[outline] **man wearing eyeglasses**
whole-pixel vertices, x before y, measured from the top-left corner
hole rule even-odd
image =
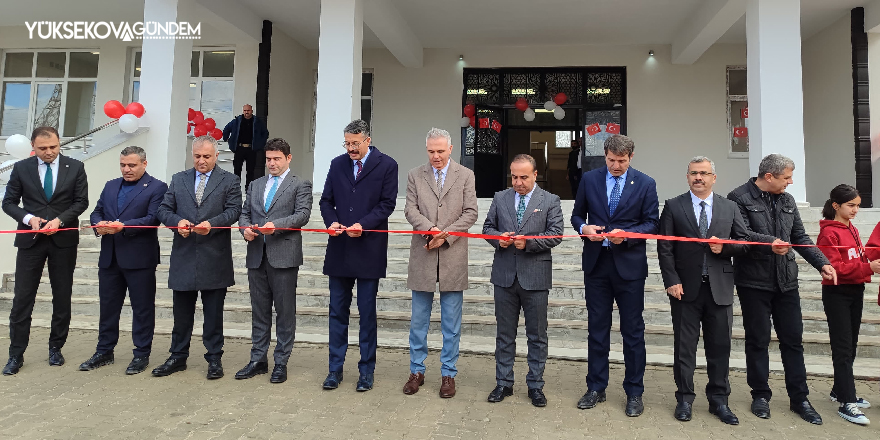
[[[674,380],[677,386],[674,416],[679,421],[691,421],[693,403],[695,399],[694,373],[701,326],[703,334],[708,380],[705,391],[709,402],[709,411],[726,424],[737,425],[739,421],[727,404],[730,391],[728,375],[731,344],[732,310],[734,286],[732,256],[748,253],[748,246],[737,244],[710,244],[693,242],[658,240],[657,245],[661,272],[670,302],[674,336]],[[735,203],[713,193],[712,188],[716,180],[714,162],[703,156],[695,156],[688,165],[686,180],[691,190],[666,202],[660,220],[660,234],[679,237],[746,240],[748,231]]]
[[[372,390],[376,358],[377,336],[376,298],[380,279],[386,277],[388,234],[380,232],[364,232],[364,230],[388,230],[388,219],[395,209],[398,192],[398,163],[371,145],[369,126],[364,120],[354,120],[344,128],[344,147],[347,153],[332,159],[319,204],[322,217],[328,229],[332,231],[327,244],[323,273],[329,277],[330,302],[329,307],[329,373],[323,384],[325,390],[337,389],[343,378],[343,366],[348,346],[349,311],[353,295],[353,286],[357,284],[357,302],[360,319],[359,325],[360,359],[358,364],[359,374],[356,391]]]

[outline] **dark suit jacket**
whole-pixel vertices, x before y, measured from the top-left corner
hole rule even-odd
[[[748,245],[738,245],[724,244],[720,254],[713,253],[707,244],[692,242],[657,240],[658,256],[665,288],[681,283],[684,291],[681,301],[695,301],[702,282],[702,272],[703,256],[707,256],[708,271],[713,298],[716,304],[724,306],[733,304],[734,280],[732,257],[745,254],[748,250]],[[700,238],[698,223],[694,210],[690,191],[666,201],[660,220],[660,235]],[[713,198],[711,222],[706,237],[714,236],[723,239],[748,240],[748,232],[740,214],[737,204],[715,193]]]
[[[195,168],[175,173],[157,213],[159,220],[166,226],[176,227],[182,219],[187,219],[195,225],[207,220],[212,227],[231,226],[237,222],[241,213],[242,201],[240,178],[216,165],[205,187],[201,205],[197,205],[195,199]],[[230,229],[212,229],[206,236],[199,235],[194,232],[185,238],[175,232],[170,260],[168,287],[173,290],[184,291],[207,290],[226,288],[235,284],[233,267]]]
[[[18,230],[32,230],[31,226],[21,222],[28,213],[47,220],[58,218],[62,223],[64,228],[78,227],[78,217],[89,207],[87,178],[83,163],[60,154],[58,176],[51,199],[47,201],[43,188],[43,184],[39,176],[37,157],[33,156],[19,161],[14,165],[2,204],[3,211],[18,222]],[[79,230],[57,232],[49,237],[57,247],[71,247],[79,244]],[[14,245],[20,248],[30,248],[36,241],[31,233],[26,234],[16,234]]]
[[[346,153],[332,159],[319,205],[324,223],[328,227],[335,221],[347,227],[359,222],[364,229],[388,230],[388,219],[395,209],[398,192],[398,164],[394,159],[382,153],[374,146],[371,150],[357,183],[354,178],[352,161]],[[344,233],[338,236],[329,236],[323,269],[323,273],[328,276],[373,279],[384,278],[386,274],[387,260],[388,234],[364,232],[360,237],[353,238]]]
[[[265,147],[269,133],[264,120],[254,114],[253,118],[252,151],[262,151]],[[243,115],[238,115],[223,128],[223,139],[228,142],[228,149],[235,152],[238,145],[239,132],[242,121],[244,119]]]
[[[93,226],[101,221],[120,221],[126,226],[156,226],[160,224],[157,212],[167,190],[167,184],[145,173],[127,196],[121,210],[117,210],[117,197],[123,181],[121,177],[107,182],[93,211],[90,216],[90,221]],[[120,269],[142,269],[155,268],[159,262],[159,251],[158,230],[151,228],[132,228],[126,227],[119,233],[101,236],[101,250],[98,264],[100,268],[110,268],[114,254]]]
[[[659,203],[654,179],[631,167],[628,169],[627,180],[614,215],[610,216],[605,181],[608,167],[601,167],[585,173],[580,183],[571,218],[572,227],[580,233],[578,229],[583,224],[605,226],[605,233],[617,228],[627,232],[656,234],[659,224]],[[646,241],[642,239],[628,239],[619,245],[613,245],[612,257],[620,276],[625,280],[645,279],[648,274],[646,251]],[[593,269],[601,251],[602,241],[593,242],[583,237],[584,245],[582,260],[582,270],[588,275]]]
[[[246,199],[239,218],[239,226],[247,226],[255,224],[261,226],[271,221],[278,228],[301,228],[308,223],[311,212],[313,199],[311,182],[298,178],[291,170],[278,187],[267,213],[264,203],[264,196],[266,192],[266,185],[271,175],[263,176],[252,181],[248,187]],[[277,230],[271,235],[259,235],[247,244],[246,268],[258,269],[262,263],[265,251],[268,264],[274,268],[294,268],[303,265],[302,240],[302,231],[287,231]],[[238,231],[243,235],[244,229]]]

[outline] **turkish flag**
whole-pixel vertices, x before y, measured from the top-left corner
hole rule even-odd
[[[594,123],[586,127],[586,130],[589,135],[592,136],[602,131],[598,123]]]
[[[620,134],[620,125],[613,123],[607,123],[606,128],[606,132],[612,134]]]
[[[743,119],[747,119],[749,114],[748,107],[741,109],[741,118]]]
[[[746,127],[735,127],[734,130],[733,135],[734,137],[743,138],[748,136],[748,128]]]
[[[488,128],[490,128],[490,122],[489,118],[480,118],[479,121],[479,128],[483,129]]]
[[[492,120],[491,123],[491,128],[497,132],[500,133],[502,127],[500,123],[496,120]]]

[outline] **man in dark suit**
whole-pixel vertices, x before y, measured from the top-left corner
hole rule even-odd
[[[694,375],[701,324],[707,365],[708,381],[706,389],[710,412],[727,424],[736,425],[740,422],[728,406],[730,387],[728,378],[731,343],[732,309],[734,288],[732,256],[746,253],[749,246],[737,244],[709,244],[694,242],[658,240],[657,245],[661,271],[670,302],[674,336],[674,379],[677,387],[674,417],[681,421],[690,421],[692,414],[692,406],[695,398]],[[686,177],[691,191],[666,201],[660,220],[660,234],[679,237],[746,240],[748,233],[736,204],[711,191],[716,179],[714,162],[703,156],[695,156],[689,163]]]
[[[495,194],[483,227],[483,234],[506,237],[499,240],[487,240],[495,249],[490,281],[494,284],[495,315],[497,328],[496,349],[496,387],[488,396],[488,402],[498,403],[513,393],[515,347],[520,311],[524,314],[528,346],[528,360],[529,372],[526,378],[530,400],[535,407],[544,407],[547,403],[543,390],[543,374],[548,352],[547,317],[549,290],[552,286],[552,268],[551,249],[562,242],[562,238],[526,239],[522,236],[560,236],[563,231],[563,217],[559,197],[544,190],[536,184],[537,166],[533,157],[522,154],[515,157],[510,166],[513,187]]]
[[[265,121],[261,118],[254,115],[252,106],[246,103],[243,107],[242,114],[230,121],[223,129],[223,140],[228,142],[228,148],[234,152],[233,166],[235,175],[241,177],[242,168],[244,165],[246,175],[245,188],[255,179],[264,175],[265,157],[264,150],[269,134]]]
[[[583,174],[582,165],[580,143],[577,139],[572,139],[571,146],[572,151],[569,154],[567,165],[567,179],[569,182],[571,188],[572,198],[576,197],[578,188]]]
[[[65,363],[61,350],[67,339],[71,317],[71,304],[73,277],[79,240],[79,230],[55,231],[60,228],[78,228],[78,218],[88,207],[87,177],[82,162],[60,155],[60,142],[57,130],[51,127],[39,127],[34,130],[31,137],[34,156],[19,161],[14,165],[2,204],[3,211],[18,222],[18,230],[42,230],[46,232],[17,233],[13,243],[17,248],[14,297],[10,317],[10,338],[9,359],[3,371],[3,375],[15,375],[24,363],[23,355],[29,342],[31,317],[37,291],[47,259],[53,299],[53,309],[49,342],[49,365],[59,366]]]
[[[329,309],[329,372],[322,388],[329,390],[336,389],[343,378],[343,367],[348,344],[349,311],[353,295],[353,285],[357,283],[357,302],[360,319],[359,325],[360,343],[359,379],[356,386],[356,391],[368,391],[373,387],[377,342],[376,298],[380,278],[386,277],[388,237],[386,233],[366,232],[362,230],[388,230],[388,219],[395,209],[398,192],[398,163],[370,145],[369,125],[364,120],[355,120],[345,127],[343,145],[348,153],[332,159],[319,205],[324,223],[333,232],[328,239],[323,273],[329,277],[330,302]]]
[[[312,206],[312,185],[310,181],[301,179],[292,173],[289,167],[292,158],[289,143],[277,138],[269,141],[266,146],[266,164],[271,174],[257,179],[248,187],[247,197],[239,219],[239,225],[253,227],[239,230],[248,243],[246,260],[252,309],[252,345],[250,362],[235,375],[235,379],[245,379],[268,373],[267,354],[271,336],[273,303],[275,308],[277,341],[274,354],[274,364],[270,383],[284,383],[287,379],[287,364],[294,342],[296,318],[296,291],[299,266],[303,264],[302,241],[301,231],[282,230],[292,228],[301,228],[308,223]]]
[[[585,279],[585,296],[588,315],[588,374],[586,378],[588,390],[578,403],[580,409],[592,408],[605,400],[605,390],[608,383],[610,340],[613,303],[618,306],[626,372],[623,384],[627,397],[626,414],[632,417],[639,416],[643,411],[642,395],[644,390],[643,380],[646,362],[643,313],[644,307],[644,286],[648,271],[645,239],[604,238],[595,234],[625,232],[652,234],[657,232],[659,220],[656,184],[652,178],[629,166],[634,154],[634,142],[624,135],[614,135],[606,139],[604,146],[606,166],[585,173],[580,184],[571,218],[572,225],[579,234],[585,235],[582,263]]]
[[[205,358],[208,362],[207,379],[219,379],[224,375],[221,360],[223,352],[223,310],[227,288],[235,284],[232,256],[230,229],[211,229],[215,227],[230,227],[238,221],[242,204],[241,186],[239,177],[216,166],[218,154],[216,140],[209,136],[201,136],[193,140],[192,149],[194,168],[175,174],[158,211],[159,220],[166,226],[176,228],[170,260],[168,287],[173,290],[174,327],[172,331],[171,356],[161,365],[152,371],[153,376],[166,376],[186,369],[194,321],[196,302],[200,291],[204,316],[203,341],[207,351]]]
[[[156,267],[159,262],[159,245],[157,229],[137,226],[159,226],[157,212],[167,190],[167,185],[146,173],[147,162],[145,150],[136,146],[130,146],[123,149],[120,155],[120,167],[123,177],[107,181],[95,208],[90,217],[96,235],[101,237],[101,251],[98,264],[100,313],[98,343],[95,354],[79,366],[81,371],[88,371],[114,363],[114,349],[119,339],[119,320],[125,297],[128,290],[132,308],[132,339],[134,344],[133,359],[126,370],[126,374],[138,374],[148,367],[155,324]]]

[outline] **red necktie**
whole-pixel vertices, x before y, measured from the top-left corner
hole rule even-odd
[[[363,165],[361,161],[360,160],[356,162],[357,168],[356,180],[360,178],[359,177],[362,171],[363,167]]]

